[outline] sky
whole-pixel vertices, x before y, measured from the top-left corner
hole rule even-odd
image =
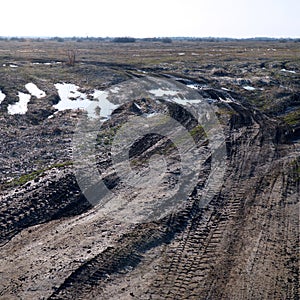
[[[0,36],[74,36],[117,37],[121,36],[142,37],[165,37],[170,36],[209,37],[231,37],[236,38],[259,37],[283,37],[300,38],[300,0],[156,0],[54,0],[1,0],[0,21]]]

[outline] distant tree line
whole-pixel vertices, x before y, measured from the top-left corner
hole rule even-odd
[[[117,38],[113,38],[112,41],[112,42],[119,43],[132,43],[136,42],[136,39],[132,37],[115,37]]]
[[[6,37],[0,36],[0,41],[16,41],[20,42],[33,41],[40,42],[47,41],[64,42],[68,41],[77,42],[83,42],[88,41],[97,42],[101,42],[128,43],[132,43],[140,41],[145,42],[150,42],[171,43],[175,41],[206,42],[222,42],[243,41],[247,41],[278,42],[282,43],[291,42],[300,42],[300,38],[276,38],[260,37],[239,39],[233,38],[202,37],[159,37],[145,38],[123,37],[62,37]]]

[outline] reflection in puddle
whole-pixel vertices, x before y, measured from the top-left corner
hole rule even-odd
[[[54,108],[58,109],[59,111],[71,109],[71,110],[82,109],[86,111],[89,118],[94,118],[101,117],[107,119],[110,117],[112,112],[119,106],[112,103],[107,99],[108,95],[108,92],[104,91],[95,90],[93,94],[87,94],[79,92],[79,86],[72,84],[63,83],[63,84],[58,83],[54,85],[57,88],[60,99],[61,99],[58,104],[54,105]],[[95,100],[89,100],[90,96]],[[112,92],[118,92],[116,90]]]
[[[39,99],[45,97],[46,95],[46,93],[38,88],[35,84],[31,83],[29,83],[25,85],[25,87],[32,96],[34,96]]]
[[[100,108],[100,117],[107,119],[109,118],[114,110],[120,106],[110,102],[107,98],[108,96],[108,92],[104,91],[95,90],[95,91],[93,94],[94,99],[98,99],[99,102],[96,102],[97,104]]]
[[[55,84],[56,89],[57,87],[59,98],[60,96],[60,100],[56,105],[52,106],[60,111],[67,110],[72,109],[70,110],[82,109],[86,110],[88,112],[88,116],[92,118],[97,116],[96,115],[96,106],[93,110],[92,107],[88,110],[88,107],[93,106],[93,101],[87,99],[87,95],[78,91],[79,87],[74,84],[70,84],[64,83],[62,84],[59,83]]]
[[[8,106],[8,114],[12,115],[19,114],[25,114],[27,111],[28,110],[27,105],[29,102],[31,98],[31,95],[20,92],[18,92],[19,101],[16,103],[11,105],[10,103]]]

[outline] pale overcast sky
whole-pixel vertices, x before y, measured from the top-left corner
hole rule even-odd
[[[205,37],[209,36],[222,37],[300,37],[300,0],[169,0],[109,0],[103,1],[97,0],[1,0],[0,36],[99,36],[103,37],[110,36],[156,37],[167,36],[192,36]]]

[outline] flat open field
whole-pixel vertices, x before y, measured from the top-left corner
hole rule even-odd
[[[193,41],[115,43],[107,41],[38,41],[34,40],[14,41],[0,40],[0,248],[0,299],[299,299],[300,99],[300,42],[256,41],[203,42]],[[101,201],[94,200],[100,181],[105,187],[101,192]],[[179,189],[174,203],[170,199],[177,185]],[[97,130],[91,151],[88,141]],[[83,120],[89,120],[93,130],[88,131]],[[131,138],[132,142],[126,151],[124,146]],[[147,132],[142,136],[134,136],[136,132]],[[129,160],[125,170],[122,163]],[[190,177],[196,169],[198,176]],[[194,117],[197,110],[201,118]]]

